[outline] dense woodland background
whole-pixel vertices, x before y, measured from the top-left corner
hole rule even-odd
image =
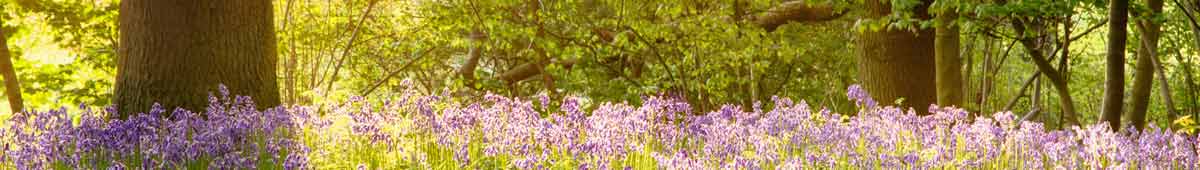
[[[201,55],[185,44],[159,48],[159,53],[179,52],[173,63],[241,74],[248,68],[265,68],[273,78],[270,90],[282,104],[319,105],[358,96],[382,100],[410,89],[468,101],[492,93],[515,96],[546,94],[555,99],[582,95],[590,103],[626,101],[636,103],[645,95],[663,95],[682,98],[700,110],[712,110],[729,103],[753,109],[757,101],[768,101],[774,96],[794,98],[849,113],[854,105],[843,97],[848,85],[861,84],[884,104],[900,104],[922,111],[930,104],[956,105],[975,112],[987,113],[1008,110],[1054,127],[1098,122],[1105,114],[1126,117],[1125,123],[1141,119],[1162,126],[1200,117],[1196,64],[1200,61],[1199,0],[1168,0],[1107,1],[1097,0],[860,0],[847,1],[715,0],[631,1],[589,0],[450,0],[279,0],[228,2],[237,6],[212,9],[244,9],[245,13],[187,13],[173,21],[188,21],[197,16],[221,16],[241,19],[224,20],[200,17],[185,28],[224,30],[245,28],[265,34],[270,38],[224,45],[251,48],[213,55],[235,57],[182,63]],[[146,97],[139,93],[205,94],[197,90],[182,92],[116,88],[120,81],[137,82],[117,75],[120,68],[150,68],[164,64],[123,60],[121,49],[160,45],[152,41],[119,42],[144,38],[241,40],[221,32],[174,34],[136,25],[139,16],[156,16],[155,10],[134,10],[121,14],[125,9],[158,9],[153,2],[128,0],[123,8],[116,0],[2,0],[0,6],[1,31],[14,77],[4,77],[9,102],[17,100],[24,109],[49,109],[76,105],[107,106],[128,98],[163,99]],[[133,75],[155,75],[201,80],[208,72],[188,74],[166,71],[148,71]],[[261,65],[241,66],[236,59],[257,60],[256,56],[268,56]],[[228,48],[217,43],[203,48]],[[122,106],[144,108],[146,104]],[[7,106],[0,113],[12,113]]]

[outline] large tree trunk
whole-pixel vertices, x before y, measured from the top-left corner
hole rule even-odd
[[[870,30],[859,33],[857,43],[860,49],[859,62],[859,77],[864,88],[871,93],[873,98],[882,102],[890,102],[900,99],[904,99],[902,107],[913,107],[922,114],[926,112],[928,105],[937,102],[937,87],[935,83],[934,30],[926,28],[914,32],[903,29],[894,29],[890,28],[882,30]],[[824,4],[806,4],[802,1],[793,1],[781,4],[756,17],[755,24],[767,30],[771,31],[783,24],[794,22],[806,22],[825,21],[835,19],[845,14],[845,12]],[[869,0],[866,4],[868,11],[867,17],[879,19],[892,13],[891,8],[887,1],[878,0]],[[922,0],[922,5],[912,11],[921,19],[931,19],[926,10],[933,0]]]
[[[1101,120],[1108,122],[1112,130],[1116,131],[1121,128],[1120,121],[1122,110],[1124,94],[1124,70],[1125,58],[1124,49],[1127,37],[1127,30],[1126,26],[1128,18],[1128,0],[1111,0],[1109,5],[1109,26],[1106,62],[1106,74],[1104,90],[1104,96],[1101,110],[1102,116]]]
[[[856,42],[859,46],[860,56],[858,61],[859,77],[864,88],[878,101],[887,103],[899,99],[904,101],[901,107],[911,107],[920,113],[926,114],[928,106],[936,101],[936,88],[935,81],[934,30],[925,28],[913,32],[903,29],[868,30],[860,33]],[[886,1],[878,0],[869,0],[865,3],[868,18],[880,18],[890,14],[891,7]],[[914,11],[918,18],[925,19],[930,18],[926,11],[932,0],[923,0],[923,4]]]
[[[936,71],[937,101],[938,105],[945,106],[955,106],[962,107],[962,101],[963,95],[962,84],[961,61],[959,57],[960,52],[959,33],[957,25],[953,23],[957,16],[954,12],[946,12],[936,17],[939,23],[936,28],[935,49]]]
[[[160,103],[167,109],[178,107],[200,112],[208,104],[207,95],[217,92],[218,84],[225,84],[231,94],[251,96],[259,108],[273,107],[280,104],[276,74],[276,45],[271,0],[126,0],[121,3],[119,20],[120,42],[115,98],[119,116],[124,117],[148,110],[153,103]]]
[[[5,94],[7,97],[12,112],[14,113],[23,111],[23,102],[19,85],[19,81],[16,75],[12,62],[10,50],[9,50],[7,45],[8,35],[2,27],[4,21],[0,20],[0,74],[2,74],[5,86]]]
[[[1146,113],[1148,107],[1150,95],[1155,69],[1154,59],[1157,58],[1157,51],[1160,28],[1159,24],[1149,20],[1140,20],[1138,26],[1142,34],[1140,47],[1137,53],[1137,62],[1132,93],[1131,107],[1129,118],[1135,128],[1140,129],[1144,129]],[[1148,0],[1148,5],[1151,9],[1150,13],[1145,15],[1150,16],[1162,12],[1163,0]]]

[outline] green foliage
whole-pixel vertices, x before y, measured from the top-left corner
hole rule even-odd
[[[26,104],[38,108],[58,107],[57,103],[86,103],[90,105],[106,105],[110,102],[116,59],[116,32],[117,0],[91,1],[79,1],[57,0],[42,1],[32,0],[5,0],[3,7],[4,26],[16,31],[5,30],[10,34],[14,62],[18,77],[22,81],[22,90],[26,97]]]
[[[1105,21],[1106,0],[837,0],[811,1],[849,12],[841,18],[824,22],[788,24],[769,32],[753,24],[755,17],[782,2],[773,0],[654,1],[580,0],[548,1],[491,0],[481,1],[459,0],[444,1],[424,0],[396,1],[374,0],[328,1],[275,0],[281,95],[286,103],[309,104],[343,100],[351,96],[391,97],[400,95],[406,84],[426,93],[443,93],[458,97],[476,97],[491,93],[530,97],[544,93],[557,100],[567,96],[583,96],[593,101],[629,101],[637,104],[643,95],[664,94],[685,99],[701,110],[711,110],[726,102],[748,107],[777,95],[821,103],[843,111],[849,108],[847,101],[829,97],[844,93],[841,88],[857,82],[855,31],[894,29],[913,30],[941,24],[957,24],[962,28],[964,60],[974,60],[966,66],[968,108],[994,111],[1019,94],[1005,88],[1018,88],[1033,66],[1019,44],[1011,45],[1012,39],[1027,36],[1036,38],[1055,50],[1066,22],[1079,39],[1071,44],[1069,81],[1080,113],[1091,113],[1098,103],[1092,100],[1098,93],[1089,89],[1104,79],[1092,69],[1100,67],[1105,28],[1082,34],[1092,26]],[[4,31],[14,33],[10,41],[28,105],[32,108],[58,107],[59,103],[82,103],[98,106],[109,105],[116,71],[117,27],[117,0],[85,1],[59,0],[2,0]],[[1195,37],[1180,9],[1170,5],[1161,15],[1136,15],[1135,19],[1164,23],[1161,52],[1170,77],[1182,77],[1185,59],[1195,60]],[[1183,79],[1173,78],[1169,81],[1180,109],[1197,107]],[[535,74],[515,83],[499,77],[526,64],[534,66]],[[471,59],[472,49],[481,54],[470,79],[459,73]],[[886,2],[888,13],[873,17],[864,4],[871,2]],[[1152,104],[1150,118],[1166,125],[1165,107]],[[992,79],[985,104],[979,102],[983,75]],[[948,23],[927,19],[952,11],[960,16]],[[1043,103],[1058,99],[1049,86],[1042,84]],[[1014,32],[1011,21],[1029,22],[1032,26],[1024,32]],[[1027,98],[1019,100],[1014,110],[1027,111],[1033,107]],[[1149,9],[1141,1],[1134,3],[1133,13],[1143,13]],[[984,55],[991,59],[990,72],[982,73]],[[1057,110],[1058,105],[1049,102],[1041,110]],[[928,13],[916,13],[924,6],[928,5]],[[1132,50],[1138,41],[1129,41]]]
[[[1196,134],[1199,130],[1200,132],[1200,123],[1197,123],[1193,117],[1192,116],[1194,115],[1186,115],[1175,120],[1170,124],[1177,128],[1177,131],[1190,134]]]
[[[287,1],[276,4],[285,6],[281,38],[281,63],[286,64],[295,60],[298,70],[284,72],[283,80],[296,79],[296,94],[289,101],[304,103],[363,94],[355,93],[381,83],[380,89],[368,95],[392,96],[399,92],[397,88],[406,78],[425,92],[437,92],[447,88],[455,96],[479,96],[486,91],[522,96],[546,92],[556,99],[566,95],[586,96],[600,101],[637,100],[643,95],[662,93],[676,95],[698,103],[703,108],[715,108],[715,103],[741,103],[746,105],[778,95],[830,102],[846,102],[816,96],[814,91],[838,95],[840,88],[852,83],[853,52],[844,48],[851,45],[849,34],[840,33],[849,21],[841,20],[815,26],[798,26],[767,32],[747,22],[733,20],[733,3],[729,1],[652,1],[635,3],[599,0],[547,1],[424,1],[402,2],[380,1],[363,25],[357,25],[370,0],[360,0],[351,2],[323,5],[319,2]],[[516,83],[500,80],[499,76],[522,65],[532,63],[547,63],[536,74]],[[467,61],[472,48],[479,48],[481,56],[474,74],[477,80],[468,80],[457,73]],[[776,3],[768,1],[748,1],[747,11],[762,11]],[[487,37],[477,41],[469,39],[472,32],[481,32]],[[335,81],[331,89],[324,88],[332,76],[344,77]],[[351,40],[354,28],[363,28],[359,38]],[[336,68],[336,60],[348,60],[344,68]],[[346,69],[337,75],[330,75],[332,69]],[[346,48],[347,41],[355,41],[357,45]],[[327,22],[302,22],[308,19]],[[350,56],[340,56],[345,49]],[[388,77],[394,71],[398,76]]]

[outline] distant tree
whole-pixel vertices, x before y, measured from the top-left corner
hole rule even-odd
[[[1187,1],[1171,0],[1176,5],[1176,9],[1180,9],[1183,13],[1186,19],[1186,25],[1188,25],[1194,38],[1192,43],[1196,47],[1200,47],[1200,23],[1198,21],[1196,12],[1200,11],[1200,2],[1192,1]],[[1183,56],[1182,52],[1176,51],[1175,59],[1181,63],[1180,68],[1183,72],[1184,85],[1189,99],[1196,99],[1198,95],[1196,94],[1198,89],[1192,75],[1194,75],[1192,70],[1193,64]],[[1200,122],[1200,108],[1197,108],[1197,100],[1188,100],[1191,104],[1191,108],[1187,110],[1193,114],[1192,117],[1195,121]]]
[[[1014,36],[1006,36],[1007,32],[995,30],[986,26],[974,31],[982,31],[985,36],[1000,38],[1012,37],[1017,42],[1022,45],[1022,49],[1037,69],[1026,79],[1021,88],[1003,109],[1012,109],[1024,94],[1028,87],[1041,77],[1048,79],[1050,87],[1054,87],[1058,103],[1057,108],[1062,110],[1061,117],[1062,125],[1057,127],[1067,127],[1080,125],[1079,116],[1075,110],[1075,104],[1072,89],[1069,85],[1071,79],[1069,66],[1070,43],[1091,32],[1100,25],[1095,25],[1079,34],[1073,34],[1070,30],[1074,24],[1073,14],[1081,8],[1095,8],[1101,6],[1097,4],[1082,4],[1078,1],[1039,0],[1035,1],[997,1],[997,4],[975,6],[977,13],[973,13],[975,18],[986,24],[1008,25],[1013,32]],[[983,76],[989,80],[984,83],[990,89],[990,81],[996,72],[992,72],[988,75]],[[1038,115],[1043,108],[1033,107],[1030,114]],[[1055,33],[1059,30],[1053,29],[1060,23],[1063,27],[1061,36]],[[1008,54],[1009,49],[1005,49],[1000,61],[1002,65]],[[999,67],[984,66],[988,72]],[[1058,67],[1054,67],[1051,62],[1055,60],[1057,55]],[[993,23],[989,20],[999,20],[1003,23]],[[1045,98],[1039,96],[1037,101],[1042,102]],[[1050,125],[1055,125],[1050,121],[1044,121]],[[1030,105],[1039,105],[1035,103]]]
[[[271,0],[127,0],[120,3],[119,29],[120,39],[114,102],[117,106],[119,116],[124,117],[148,110],[153,103],[160,103],[167,109],[179,107],[201,112],[208,102],[206,95],[216,91],[219,84],[225,84],[232,94],[251,96],[260,108],[275,106],[280,104],[276,74],[276,43]]]
[[[1109,6],[1109,26],[1106,62],[1106,74],[1104,94],[1101,111],[1102,115],[1101,121],[1107,121],[1114,131],[1120,129],[1120,120],[1122,111],[1124,92],[1124,71],[1125,57],[1124,50],[1127,37],[1127,30],[1126,26],[1128,18],[1128,0],[1111,0]]]
[[[19,112],[23,111],[23,102],[20,89],[20,82],[17,78],[16,73],[13,67],[10,50],[9,51],[7,42],[9,35],[3,27],[3,21],[0,17],[0,74],[2,74],[5,86],[5,94],[7,97],[12,112]]]

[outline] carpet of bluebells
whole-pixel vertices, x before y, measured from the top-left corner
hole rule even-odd
[[[533,169],[938,169],[943,168],[1036,169],[1200,169],[1198,136],[1152,127],[1140,132],[1130,129],[1114,132],[1103,124],[1048,131],[1038,122],[1021,121],[1009,111],[972,119],[959,108],[930,106],[930,116],[917,116],[915,111],[879,105],[857,86],[850,86],[847,97],[858,105],[857,113],[841,114],[784,98],[776,98],[768,111],[759,103],[748,109],[730,105],[708,113],[694,113],[687,103],[668,97],[644,97],[639,107],[625,103],[589,103],[581,98],[568,97],[552,104],[545,96],[525,100],[489,94],[480,99],[456,99],[439,95],[422,95],[411,90],[396,97],[374,101],[356,97],[342,103],[323,106],[289,106],[257,111],[248,97],[230,97],[226,91],[211,98],[207,111],[167,110],[160,107],[124,120],[108,119],[113,110],[93,111],[81,106],[82,113],[70,113],[64,109],[18,114],[0,125],[1,169],[451,169],[485,169],[508,168]]]

